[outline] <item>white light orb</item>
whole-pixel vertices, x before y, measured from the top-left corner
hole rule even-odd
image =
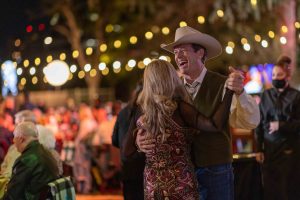
[[[68,79],[70,74],[69,67],[65,62],[59,60],[55,60],[51,62],[44,68],[45,77],[48,83],[54,86],[60,86],[64,84]]]
[[[227,46],[225,50],[227,54],[232,54],[233,52],[233,48],[229,46]]]
[[[115,61],[113,64],[113,68],[116,69],[120,69],[121,67],[121,62],[119,61]]]
[[[132,59],[128,61],[128,66],[132,68],[135,67],[136,63],[136,61]]]
[[[167,60],[169,59],[165,56],[163,55],[158,58],[161,60],[169,61]]]
[[[247,43],[243,45],[244,50],[246,51],[250,51],[251,50],[251,46]]]
[[[261,43],[261,45],[265,48],[269,47],[268,46],[268,42],[266,40],[262,40]]]
[[[105,69],[106,68],[106,64],[103,62],[101,62],[98,66],[99,70],[101,70],[101,71]]]
[[[143,61],[144,65],[148,65],[151,61],[151,59],[149,58],[145,58]]]
[[[280,36],[280,43],[282,44],[286,44],[287,43],[287,39],[286,38],[282,36],[281,38]]]

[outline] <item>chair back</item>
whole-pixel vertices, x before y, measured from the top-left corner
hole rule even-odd
[[[70,177],[61,177],[63,178],[56,179],[56,180],[49,183],[48,184],[48,193],[46,198],[43,199],[48,200],[74,200],[76,199],[75,194],[75,189]]]

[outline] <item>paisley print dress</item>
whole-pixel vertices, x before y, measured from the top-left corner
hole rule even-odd
[[[194,172],[194,168],[190,158],[190,137],[192,129],[181,127],[174,121],[170,118],[167,118],[169,126],[166,130],[167,134],[167,138],[162,144],[161,140],[162,134],[157,134],[155,137],[157,144],[152,153],[146,155],[146,164],[144,172],[144,190],[145,200],[199,200],[199,195],[197,191],[197,181]],[[141,118],[137,122],[137,127],[143,128],[143,124]]]

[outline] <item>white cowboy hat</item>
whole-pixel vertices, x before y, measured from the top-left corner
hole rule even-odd
[[[206,48],[207,52],[207,59],[210,59],[219,55],[222,53],[222,48],[220,43],[213,37],[207,34],[202,33],[188,26],[184,26],[176,29],[175,37],[175,41],[173,43],[167,44],[161,44],[161,48],[162,48],[172,53],[174,53],[174,47],[181,44],[198,44]]]

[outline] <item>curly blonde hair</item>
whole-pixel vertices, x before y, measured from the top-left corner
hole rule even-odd
[[[138,98],[137,102],[140,106],[143,112],[143,123],[148,134],[153,134],[162,133],[162,141],[165,141],[166,137],[165,130],[167,126],[166,116],[171,117],[177,106],[175,99],[178,98],[190,103],[191,100],[182,83],[173,65],[167,61],[161,60],[154,60],[148,64],[144,72],[144,82],[143,89],[141,93]]]

